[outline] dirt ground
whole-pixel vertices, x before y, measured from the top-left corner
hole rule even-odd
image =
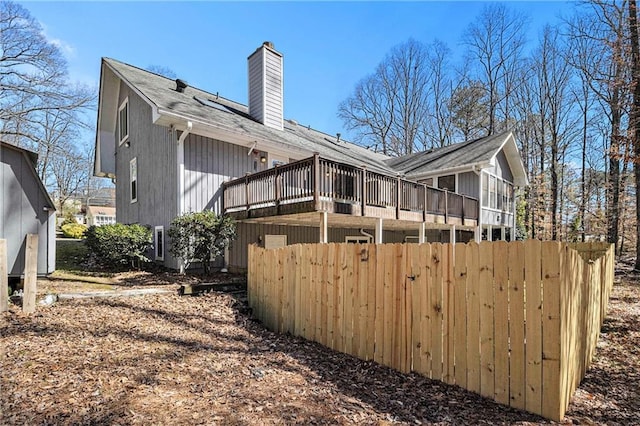
[[[0,424],[58,425],[73,424],[229,424],[233,425],[278,424],[550,424],[542,418],[499,405],[464,390],[415,375],[407,375],[330,350],[298,338],[271,333],[247,316],[244,304],[237,296],[213,293],[197,297],[181,297],[171,294],[138,297],[72,300],[39,307],[34,315],[24,316],[16,305],[0,316]],[[615,287],[594,363],[572,400],[564,424],[640,424],[640,278],[627,272]],[[176,289],[181,280],[175,276],[143,277],[137,280],[124,276],[120,282],[75,282],[65,278],[39,283],[41,292],[85,290],[105,286],[146,287],[157,284]]]

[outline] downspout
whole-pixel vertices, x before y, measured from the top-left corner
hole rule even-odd
[[[186,138],[190,133],[193,127],[193,123],[187,120],[185,129],[177,140],[177,212],[177,216],[184,214],[184,142]],[[178,265],[180,273],[184,273],[184,266],[181,260],[178,260]]]
[[[369,238],[369,242],[375,241],[374,239],[374,235],[371,234],[366,232],[362,227],[360,230],[360,233],[364,236],[368,237]]]

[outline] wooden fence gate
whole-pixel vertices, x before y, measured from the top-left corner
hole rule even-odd
[[[489,242],[462,244],[306,244],[267,250],[254,246],[249,247],[248,298],[254,315],[273,331],[290,333],[366,360],[372,360],[406,373],[411,371],[451,384],[455,384],[501,403],[557,420],[562,420],[571,397],[591,362],[613,282],[614,255],[612,245],[597,243],[573,244],[529,240],[525,242]]]

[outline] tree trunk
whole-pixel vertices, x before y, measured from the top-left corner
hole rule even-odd
[[[640,270],[640,188],[639,184],[640,180],[640,167],[639,163],[640,157],[640,50],[638,36],[637,11],[636,0],[629,0],[629,19],[632,60],[633,95],[630,118],[630,125],[632,128],[632,138],[634,159],[634,172],[636,191],[636,207],[635,211],[636,215],[636,256],[635,269]]]

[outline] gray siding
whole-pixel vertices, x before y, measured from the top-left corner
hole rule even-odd
[[[466,172],[458,174],[458,193],[479,199],[479,177],[476,173],[472,172]]]
[[[50,206],[47,196],[43,192],[32,164],[22,152],[9,148],[0,147],[0,239],[7,239],[8,263],[9,276],[21,276],[24,271],[24,261],[26,238],[26,234],[38,234],[38,261],[37,269],[39,276],[55,271],[55,210],[46,211]]]
[[[507,160],[503,150],[500,150],[496,156],[496,163],[494,167],[489,171],[497,176],[510,182],[513,182],[513,175],[510,168]]]
[[[130,146],[121,145],[116,148],[116,222],[128,224],[135,223],[151,227],[164,226],[166,235],[171,222],[177,214],[177,132],[163,126],[152,124],[151,108],[124,84],[120,85],[119,106],[127,96],[129,100],[129,136]],[[130,159],[137,157],[137,202],[130,203]],[[165,265],[172,268],[177,268],[177,262],[171,257],[166,249],[171,243],[165,235]],[[117,136],[119,128],[114,132]]]
[[[238,177],[243,176],[248,172],[253,172],[256,159],[253,155],[248,156],[249,148],[220,141],[196,135],[190,134],[184,142],[184,156],[185,168],[184,185],[185,189],[184,204],[185,211],[201,211],[207,209],[213,209],[217,214],[221,214],[222,202],[222,190],[221,186],[223,182]],[[258,160],[259,167],[264,167]]]
[[[319,240],[319,227],[313,227],[238,223],[237,230],[237,238],[231,246],[229,256],[231,268],[245,269],[247,265],[248,244],[258,244],[261,240],[263,243],[265,234],[281,235],[286,233],[287,237],[287,244],[312,243],[317,243]],[[346,236],[362,236],[360,229],[354,228],[329,228],[328,242],[345,242]],[[388,243],[399,243],[404,242],[406,236],[418,236],[418,229],[414,232],[383,231],[383,242]],[[443,237],[439,234],[439,230],[434,233],[429,234],[434,241],[440,241]],[[375,229],[363,229],[367,234],[374,235]]]

